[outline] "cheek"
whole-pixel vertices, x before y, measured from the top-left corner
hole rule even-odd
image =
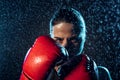
[[[76,43],[70,43],[72,44],[71,47],[75,49],[76,47],[76,49],[80,48],[80,43],[78,42],[74,42]]]
[[[79,49],[80,47],[80,43],[74,43],[74,48]]]

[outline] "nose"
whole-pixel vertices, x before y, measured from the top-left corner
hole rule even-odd
[[[66,48],[68,45],[68,39],[64,39],[62,43],[62,46]]]

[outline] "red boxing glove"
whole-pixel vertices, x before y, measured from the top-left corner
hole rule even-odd
[[[87,71],[86,67],[87,68],[86,66],[88,62],[88,59],[86,55],[82,55],[82,58],[78,65],[63,79],[66,80],[96,80],[98,79],[93,79],[92,75],[90,71]],[[74,63],[74,62],[73,61],[73,63]],[[94,76],[95,76],[95,75],[94,74]]]
[[[54,64],[57,58],[61,56],[61,51],[60,47],[58,47],[54,41],[54,39],[53,41],[50,37],[46,36],[42,36],[38,38],[37,39],[32,47],[28,53],[28,55],[27,55],[23,64],[23,70],[21,75],[20,80],[26,80],[30,79],[35,80],[44,80],[47,73],[51,68]],[[64,54],[65,56],[65,53]]]

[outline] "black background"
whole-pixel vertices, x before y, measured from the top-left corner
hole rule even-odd
[[[0,80],[18,80],[21,72],[22,67],[22,63],[24,59],[24,57],[27,51],[32,45],[37,37],[44,34],[49,34],[49,23],[50,19],[54,13],[60,6],[66,0],[0,0]],[[120,35],[119,37],[120,29],[120,1],[118,0],[71,0],[71,7],[75,8],[76,10],[80,11],[84,18],[86,23],[87,32],[87,36],[85,46],[83,53],[88,54],[97,64],[98,65],[104,66],[108,68],[112,76],[113,80],[117,80],[119,79],[120,71],[120,56],[119,52],[120,44]]]

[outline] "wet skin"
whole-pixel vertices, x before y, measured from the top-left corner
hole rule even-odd
[[[81,49],[80,51],[81,47],[82,46],[84,45],[82,44],[81,43],[83,38],[81,37],[83,36],[79,36],[83,33],[79,32],[80,33],[76,32],[75,33],[75,28],[73,24],[64,22],[62,22],[53,26],[53,30],[52,34],[53,34],[52,38],[58,43],[67,49],[68,52],[70,56],[76,55],[76,54],[80,53]]]

